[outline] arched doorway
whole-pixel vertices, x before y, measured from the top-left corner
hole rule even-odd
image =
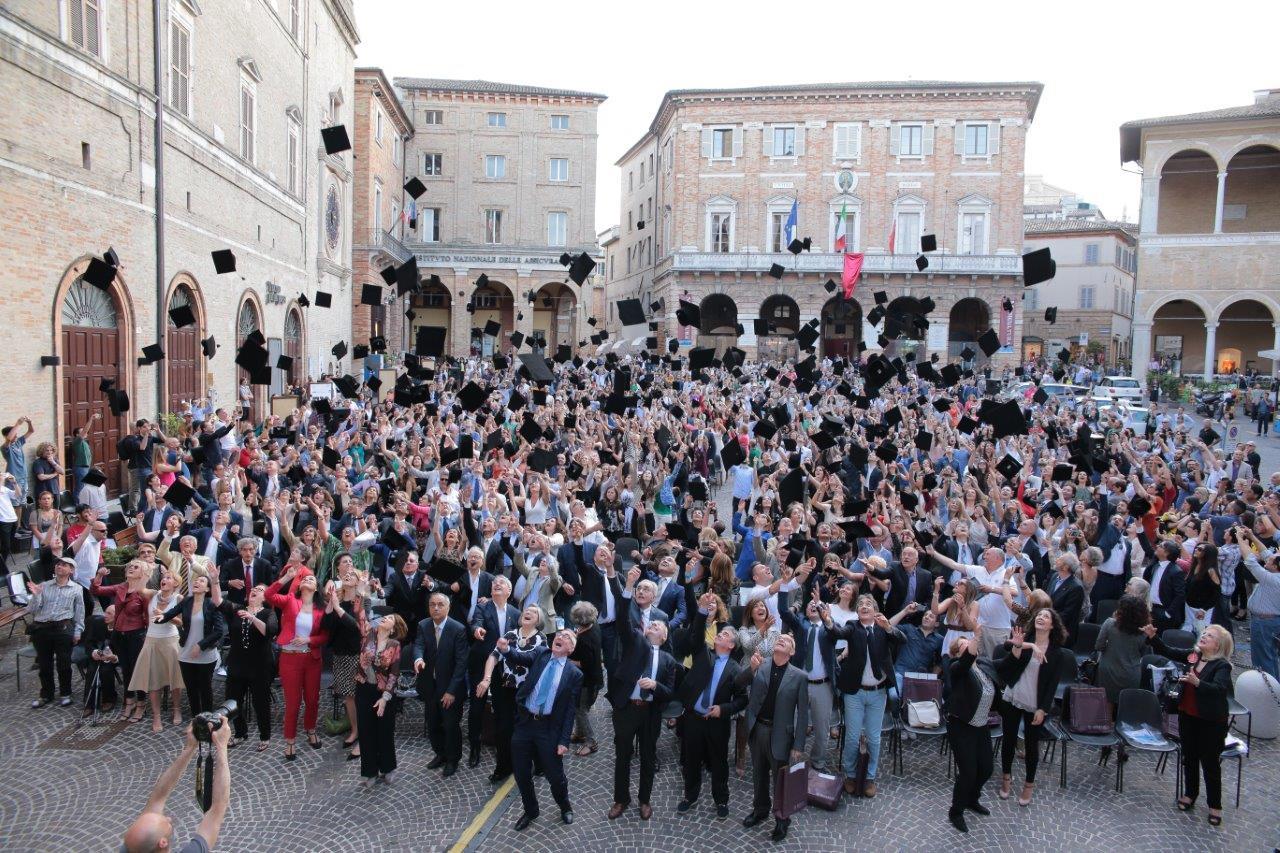
[[[568,285],[558,282],[551,282],[538,289],[534,295],[531,336],[537,346],[541,346],[552,353],[562,344],[575,345],[574,335],[575,330],[573,321],[577,310],[577,297]]]
[[[1174,154],[1164,163],[1160,176],[1157,230],[1159,234],[1205,234],[1214,232],[1218,166],[1214,158],[1202,150],[1188,149]]]
[[[1206,315],[1201,306],[1190,300],[1174,299],[1160,306],[1154,313],[1151,333],[1153,338],[1152,358],[1160,363],[1162,369],[1181,374],[1203,373],[1205,365],[1206,335]]]
[[[720,354],[729,347],[736,345],[738,337],[737,328],[737,306],[729,296],[721,293],[713,293],[702,299],[699,308],[700,318],[698,347],[714,347]]]
[[[418,327],[434,327],[447,329],[442,353],[450,354],[453,337],[451,317],[451,295],[437,277],[434,281],[424,281],[421,292],[412,297],[412,310],[414,314],[410,336],[410,347],[416,346]]]
[[[862,339],[862,310],[858,302],[838,296],[827,301],[820,312],[821,322],[822,354],[827,357],[842,357],[856,359],[859,355],[858,345]]]
[[[307,375],[306,367],[304,359],[303,330],[302,318],[299,309],[295,306],[290,309],[285,318],[283,341],[283,354],[292,359],[292,365],[285,378],[286,385],[295,386],[303,382]]]
[[[474,309],[470,343],[470,354],[487,357],[503,349],[508,345],[510,332],[514,331],[514,300],[511,290],[503,283],[489,279],[484,286],[474,289],[470,302]],[[492,337],[483,334],[483,330],[489,321],[497,322],[500,327],[498,334]]]
[[[918,353],[923,349],[926,332],[914,319],[925,314],[924,307],[918,299],[903,296],[896,298],[887,304],[884,325],[884,337],[888,339],[889,345],[886,349],[886,355],[892,356],[899,355],[904,356],[908,353]]]
[[[1274,325],[1276,321],[1270,308],[1257,300],[1245,298],[1232,303],[1224,308],[1218,315],[1218,325],[1215,341],[1215,373],[1243,373],[1251,368],[1264,373],[1270,373],[1271,361],[1259,358],[1258,352],[1272,348],[1274,340]]]
[[[169,413],[180,413],[186,409],[185,403],[204,396],[204,358],[200,342],[204,328],[204,314],[199,300],[188,282],[180,280],[171,290],[166,314],[176,308],[185,306],[191,309],[196,319],[196,323],[179,328],[174,323],[171,317],[167,317],[165,354],[166,358],[166,408]]]
[[[1280,197],[1280,150],[1270,145],[1252,145],[1236,153],[1227,164],[1222,231],[1226,233],[1280,232],[1280,204],[1275,203]]]
[[[237,327],[236,342],[237,350],[242,346],[249,335],[256,331],[262,332],[261,316],[255,301],[250,294],[245,294],[237,318]],[[250,411],[250,417],[255,421],[261,420],[265,415],[267,397],[269,393],[269,385],[250,384],[253,395],[253,404]],[[250,373],[240,366],[237,371],[237,395],[235,406],[239,409],[238,387],[240,383],[251,380]]]
[[[793,298],[783,294],[775,294],[766,298],[761,305],[760,318],[766,322],[766,333],[762,336],[757,335],[757,355],[761,358],[795,358],[798,354],[798,345],[794,340],[799,328],[799,307]]]
[[[990,328],[990,308],[986,302],[969,296],[956,302],[949,313],[947,358],[958,358],[966,346],[976,353],[975,363],[983,363],[988,359],[977,344],[978,338]]]
[[[118,496],[127,485],[127,465],[118,460],[115,445],[127,431],[126,424],[134,413],[114,416],[99,385],[105,379],[113,380],[115,389],[131,391],[125,371],[133,362],[129,350],[129,321],[119,279],[106,292],[88,284],[77,274],[58,307],[61,330],[61,350],[63,437],[69,440],[75,428],[88,426],[85,436],[92,450],[93,458],[107,476],[106,488],[110,497]],[[102,417],[89,422],[95,413]]]

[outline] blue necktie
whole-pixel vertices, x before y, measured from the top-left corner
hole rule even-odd
[[[538,685],[537,694],[534,701],[537,708],[544,714],[550,713],[550,707],[555,679],[555,669],[560,662],[553,658],[548,664]]]

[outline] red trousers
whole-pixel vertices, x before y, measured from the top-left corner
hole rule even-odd
[[[279,673],[284,699],[284,738],[289,741],[296,739],[298,710],[300,704],[305,700],[304,730],[313,731],[317,724],[320,685],[323,660],[310,654],[295,654],[283,653],[279,659]]]

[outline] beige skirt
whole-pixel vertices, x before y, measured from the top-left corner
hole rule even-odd
[[[150,692],[166,688],[183,688],[183,683],[179,662],[180,645],[177,636],[165,637],[147,637],[138,658],[128,690]]]

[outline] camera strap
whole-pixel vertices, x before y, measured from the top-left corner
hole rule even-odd
[[[211,806],[213,782],[213,773],[215,757],[206,743],[199,743],[196,765],[195,782],[195,792],[196,800],[202,812],[208,812]]]

